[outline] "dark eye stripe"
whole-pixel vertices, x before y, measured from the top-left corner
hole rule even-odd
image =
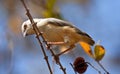
[[[24,33],[27,28],[27,25],[24,25]]]

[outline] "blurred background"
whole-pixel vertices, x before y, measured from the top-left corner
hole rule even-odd
[[[101,44],[105,47],[106,51],[106,52],[105,56],[102,61],[100,61],[105,68],[111,73],[109,74],[119,74],[120,72],[120,43],[119,39],[120,33],[120,0],[25,0],[26,3],[29,8],[31,13],[33,17],[40,18],[54,17],[57,18],[61,19],[66,20],[72,23],[80,29],[86,32],[96,41],[101,40]],[[21,26],[22,22],[28,19],[26,15],[25,14],[25,10],[23,6],[20,1],[21,0],[0,0],[0,74],[49,74],[49,71],[45,61],[39,45],[37,41],[34,36],[29,36],[25,38],[22,35],[21,30]],[[74,74],[74,72],[72,68],[69,63],[73,63],[76,57],[80,56],[84,57],[87,62],[89,62],[96,67],[103,73],[105,73],[104,72],[93,59],[92,59],[82,50],[80,46],[76,46],[78,47],[73,50],[72,49],[72,53],[61,55],[60,60],[63,66],[66,67],[67,74]],[[52,59],[51,55],[49,51],[46,51],[48,56],[49,56],[49,60],[53,69],[54,69],[54,74],[63,74],[58,65],[55,64],[52,60]],[[85,74],[99,74],[93,68],[89,66]]]

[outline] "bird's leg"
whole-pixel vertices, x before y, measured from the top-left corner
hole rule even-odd
[[[59,53],[59,54],[56,55],[59,56],[63,54],[72,49],[76,46],[75,45],[71,45],[69,48],[64,51]]]
[[[47,42],[48,46],[47,47],[46,45],[47,49],[51,49],[49,48],[53,45],[58,45],[65,44],[65,42]]]
[[[47,42],[47,44],[52,45],[58,45],[66,43],[64,42]]]
[[[68,36],[64,36],[64,41],[52,42],[47,41],[47,44],[50,46],[47,46],[48,50],[51,46],[52,45],[60,45],[64,44],[69,43],[69,37]]]

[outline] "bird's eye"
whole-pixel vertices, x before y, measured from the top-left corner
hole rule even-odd
[[[27,26],[28,25],[24,25],[24,32],[26,30]]]

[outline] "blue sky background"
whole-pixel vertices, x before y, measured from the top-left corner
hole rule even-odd
[[[69,2],[63,3],[58,5],[60,10],[60,12],[64,19],[71,22],[72,23],[80,29],[88,33],[96,42],[99,40],[101,40],[101,44],[105,47],[106,51],[106,52],[105,56],[101,62],[106,69],[111,73],[109,74],[119,74],[120,72],[120,42],[119,38],[120,34],[120,0],[91,0],[92,2],[87,6],[86,7],[76,2]],[[42,73],[43,74],[48,74],[49,72],[47,68],[46,64],[43,58],[43,56],[40,50],[39,51],[39,46],[36,39],[32,36],[25,38],[23,38],[21,32],[20,34],[16,36],[12,31],[8,29],[8,18],[9,16],[7,11],[2,3],[0,3],[0,66],[0,74],[38,74]],[[61,56],[61,60],[64,67],[65,66],[67,69],[67,73],[70,74],[74,74],[71,67],[68,63],[69,62],[73,63],[73,58],[71,58],[75,56],[67,55],[68,54]],[[84,52],[77,49],[81,47],[79,46],[74,50],[81,51],[80,53],[84,58],[85,56],[86,61],[88,61],[94,65],[102,71],[103,74],[103,71],[99,67],[93,60],[86,55],[83,55]],[[12,53],[13,51],[12,58],[12,62],[10,62],[9,56],[12,56],[9,54],[9,50],[11,52],[8,47],[12,39],[13,48]],[[85,74],[97,74],[97,73],[94,69],[89,66]],[[60,72],[59,70],[59,66],[58,66],[54,64],[55,72],[55,74],[62,74],[61,70]],[[24,15],[24,11],[21,11],[21,13],[19,12],[20,14]],[[52,56],[48,59],[51,60],[52,60]],[[6,36],[10,35],[10,39]],[[48,53],[50,57],[49,50],[47,53]],[[7,56],[4,54],[8,54]],[[17,29],[21,30],[20,28]],[[12,68],[8,68],[11,67],[12,65]],[[32,43],[32,44],[30,43],[31,41]]]

